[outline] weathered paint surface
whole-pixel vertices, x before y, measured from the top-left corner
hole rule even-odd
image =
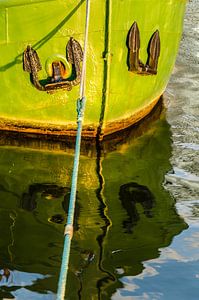
[[[89,34],[88,61],[86,87],[87,103],[85,119],[85,126],[92,128],[97,128],[101,120],[104,128],[108,123],[129,118],[134,114],[142,110],[145,106],[150,104],[163,93],[174,65],[182,32],[183,18],[186,0],[127,0],[107,1],[92,0],[91,5],[91,18]],[[43,68],[39,73],[40,79],[45,79],[47,75],[45,69],[45,62],[51,55],[60,54],[65,55],[65,47],[71,35],[83,45],[85,14],[85,1],[70,0],[66,1],[24,1],[20,0],[10,1],[3,0],[0,4],[0,46],[1,50],[0,63],[0,88],[1,92],[0,111],[1,125],[14,123],[32,125],[38,127],[40,124],[44,126],[74,128],[76,121],[76,101],[78,97],[79,87],[74,87],[71,92],[61,91],[51,94],[36,90],[30,82],[29,74],[23,71],[22,64],[22,53],[29,43],[38,52]],[[161,51],[158,68],[158,74],[154,76],[141,76],[128,71],[127,61],[128,49],[126,45],[126,40],[129,29],[135,20],[139,25],[141,42],[140,55],[141,61],[146,61],[148,43],[153,33],[158,29],[160,33]]]

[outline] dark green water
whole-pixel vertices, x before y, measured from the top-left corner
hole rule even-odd
[[[75,230],[70,262],[70,269],[67,286],[67,299],[118,299],[129,294],[125,280],[130,281],[146,271],[145,261],[156,259],[160,256],[160,249],[169,246],[175,236],[180,234],[187,226],[183,219],[177,214],[174,200],[162,185],[165,175],[171,168],[169,160],[171,156],[171,131],[163,116],[157,121],[151,123],[146,134],[120,146],[116,151],[107,154],[102,158],[81,156]],[[0,240],[1,288],[0,296],[4,298],[27,299],[54,299],[57,287],[58,276],[61,260],[63,240],[63,226],[66,216],[73,156],[62,152],[40,151],[9,147],[0,147],[0,212],[1,234]]]
[[[97,299],[130,300],[197,300],[199,296],[199,168],[199,151],[198,70],[198,27],[199,7],[197,0],[189,1],[185,22],[185,30],[177,63],[165,96],[168,106],[167,117],[163,113],[159,119],[148,124],[147,131],[141,137],[130,138],[122,145],[118,145],[113,152],[108,152],[97,158],[94,150],[87,155],[81,156],[78,187],[75,230],[71,253],[69,273],[67,283],[67,299],[93,300]],[[63,228],[67,213],[73,158],[72,154],[62,151],[32,150],[22,147],[0,146],[0,299],[35,300],[41,299],[48,300],[55,299],[63,245]]]

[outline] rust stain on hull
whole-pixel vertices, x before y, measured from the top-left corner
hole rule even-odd
[[[135,124],[141,120],[145,117],[151,112],[154,107],[158,102],[160,100],[161,96],[155,98],[149,105],[138,111],[128,118],[120,119],[121,120],[106,123],[106,125],[103,131],[104,135],[104,136],[112,134],[118,131],[124,130],[124,129],[129,127],[134,124]]]
[[[84,136],[81,142],[81,154],[92,157],[97,155],[97,148],[100,144],[101,155],[106,155],[106,153],[119,149],[123,144],[131,142],[138,137],[142,135],[152,128],[154,128],[150,126],[157,120],[165,117],[164,111],[165,113],[163,102],[161,98],[153,108],[152,111],[139,121],[134,124],[128,127],[121,130],[105,136],[99,137],[95,132],[95,135],[93,131],[93,136],[89,135],[89,137]],[[76,137],[74,134],[69,136],[64,133],[62,135],[58,134],[44,134],[44,130],[42,133],[43,134],[35,133],[35,128],[32,134],[29,130],[29,132],[23,132],[7,130],[4,130],[0,136],[0,146],[11,146],[35,149],[39,149],[39,151],[45,150],[43,151],[64,152],[74,154],[74,149]]]
[[[24,121],[15,120],[11,120],[0,118],[0,131],[4,131],[12,133],[18,134],[20,139],[20,134],[26,134],[30,136],[40,136],[42,139],[42,136],[49,136],[49,139],[54,138],[62,140],[63,138],[67,137],[72,140],[76,135],[76,128],[77,128],[76,124],[62,125],[47,124],[31,123]],[[102,131],[101,140],[106,136],[123,130],[135,124],[147,116],[151,112],[158,102],[162,96],[160,96],[155,99],[147,106],[135,113],[130,117],[106,123]],[[98,126],[90,124],[91,125],[84,125],[82,132],[82,139],[92,139],[97,138]]]

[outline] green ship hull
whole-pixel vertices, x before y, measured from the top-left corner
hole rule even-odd
[[[125,128],[137,122],[150,113],[165,89],[174,65],[181,37],[186,0],[116,0],[91,0],[91,6],[88,41],[86,88],[86,96],[87,100],[83,131],[83,136],[95,137],[99,131],[102,136],[107,135]],[[1,91],[0,114],[0,129],[9,131],[74,136],[76,132],[76,101],[79,95],[79,84],[73,86],[71,90],[63,89],[56,89],[62,84],[59,82],[52,84],[52,63],[58,61],[65,73],[58,81],[72,81],[77,74],[77,69],[74,70],[75,64],[66,60],[66,49],[71,37],[82,47],[84,42],[85,12],[86,1],[70,0],[66,1],[42,0],[27,1],[19,0],[1,0],[0,5],[0,46],[1,50],[0,65],[0,87]],[[51,85],[50,90],[39,90],[33,85],[34,77],[30,70],[30,62],[23,69],[24,61],[24,52],[29,44],[40,60],[38,71],[38,82],[42,87]],[[153,65],[150,61],[150,53],[153,49],[158,61],[157,70],[152,69],[151,73],[145,70]],[[160,50],[156,39],[154,46],[150,46],[154,35],[158,32]],[[130,45],[130,38],[133,34],[135,44]],[[131,32],[133,23],[136,28],[133,33]],[[131,70],[135,64],[139,70]],[[136,61],[134,57],[139,54]]]

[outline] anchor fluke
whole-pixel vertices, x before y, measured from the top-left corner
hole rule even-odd
[[[159,31],[157,30],[153,35],[150,42],[149,49],[149,57],[148,64],[150,68],[151,69],[155,72],[157,73],[158,62],[160,54],[160,40]]]
[[[136,22],[135,21],[130,29],[128,39],[129,54],[129,71],[138,71],[139,69],[139,58],[140,40],[140,35],[138,26]]]
[[[34,85],[37,89],[42,91],[46,89],[40,84],[38,77],[38,74],[37,74],[42,68],[37,52],[29,45],[28,45],[23,54],[23,70],[28,72],[29,73],[30,73],[31,80]]]
[[[72,64],[75,75],[75,79],[69,83],[73,86],[77,85],[80,83],[81,75],[81,71],[80,64],[83,60],[83,51],[81,46],[79,42],[77,41],[72,37],[71,37],[67,44],[66,48],[66,52],[67,60]]]
[[[32,73],[33,71],[38,72],[42,69],[41,63],[37,53],[30,45],[28,45],[23,54],[23,67],[24,71],[28,71],[26,72]]]
[[[67,44],[66,48],[67,52],[67,58],[68,62],[72,64],[79,63],[82,61],[83,61],[83,52],[81,46],[78,41],[77,41],[72,37],[71,37]]]

